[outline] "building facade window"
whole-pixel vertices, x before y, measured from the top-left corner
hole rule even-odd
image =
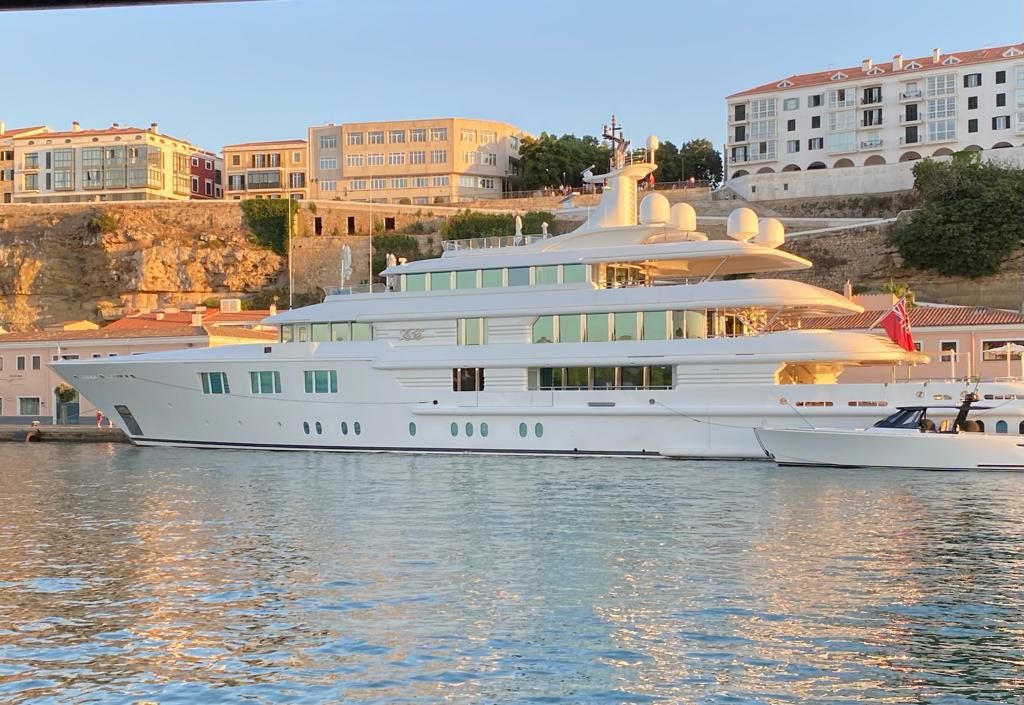
[[[963,84],[965,88],[974,88],[982,86],[982,73],[972,73],[964,75],[963,80]]]
[[[416,129],[411,129],[409,132],[409,141],[413,143],[419,143],[426,142],[426,130],[423,128],[418,128]]]
[[[448,132],[447,128],[441,127],[437,128],[431,128],[430,133],[430,139],[432,142],[443,141],[448,141]]]
[[[384,131],[370,131],[368,134],[368,144],[384,144]]]
[[[430,155],[430,159],[431,163],[447,163],[447,154],[446,150],[431,150]]]
[[[320,183],[320,191],[336,191],[337,187],[337,183],[336,180],[321,180]]]
[[[363,144],[363,132],[348,132],[347,135],[347,144],[351,146],[357,146]]]
[[[337,157],[320,157],[319,162],[319,168],[322,170],[336,170],[338,167],[338,162]]]
[[[371,153],[367,155],[367,166],[383,166],[385,159],[384,153]]]
[[[382,190],[386,188],[386,179],[382,177],[375,177],[370,179],[370,188],[373,190]]]
[[[362,167],[364,164],[364,155],[360,154],[350,154],[346,156],[346,165],[349,167]]]
[[[956,74],[945,74],[937,76],[930,76],[926,78],[926,95],[930,97],[950,95],[954,93],[956,88]]]
[[[450,180],[448,175],[444,175],[440,176],[433,176],[432,181],[433,186],[438,187],[446,187],[450,185]]]
[[[389,133],[389,142],[395,144],[400,144],[405,142],[405,130],[391,130]]]
[[[413,151],[409,153],[409,160],[410,164],[426,164],[426,151]]]
[[[497,165],[497,153],[484,153],[482,156],[482,164],[486,166],[492,166],[492,167]]]
[[[405,165],[405,152],[393,152],[388,154],[388,164],[393,166],[398,165]]]
[[[321,135],[319,138],[320,149],[337,149],[337,135]]]
[[[992,118],[992,130],[1004,130],[1010,128],[1010,115],[1004,116],[996,116]]]

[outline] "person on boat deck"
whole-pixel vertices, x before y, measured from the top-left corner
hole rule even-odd
[[[921,432],[936,432],[936,427],[934,422],[930,419],[926,418],[922,418],[919,423],[919,425]]]

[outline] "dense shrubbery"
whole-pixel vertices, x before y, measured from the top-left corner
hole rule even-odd
[[[105,234],[114,232],[118,226],[118,221],[112,214],[105,212],[97,212],[89,221],[86,228],[93,234],[103,233]]]
[[[989,162],[981,162],[976,153],[962,152],[945,162],[923,160],[914,167],[915,188],[922,204],[909,221],[894,228],[890,240],[908,265],[936,271],[941,274],[977,277],[996,273],[1024,237],[1024,170]]]
[[[449,240],[479,237],[508,236],[515,234],[515,216],[504,214],[476,213],[467,210],[448,219],[441,228],[442,239]],[[557,235],[559,231],[554,215],[549,212],[533,211],[523,214],[523,232],[527,234],[541,234],[543,221],[549,224],[549,234]]]
[[[290,212],[292,219],[299,208],[298,202],[291,199],[251,199],[241,201],[240,204],[247,226],[251,232],[250,241],[264,247],[272,249],[279,254],[284,255],[287,251],[287,236],[288,230],[286,218]],[[292,232],[294,236],[294,219]]]
[[[386,254],[394,254],[396,258],[405,258],[410,262],[421,259],[432,254],[421,252],[417,239],[409,235],[397,234],[375,235],[372,240],[373,250],[372,264],[373,268],[373,280],[377,281],[379,272],[386,268]]]

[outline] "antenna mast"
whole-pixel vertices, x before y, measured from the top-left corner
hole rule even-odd
[[[622,137],[622,126],[616,120],[614,113],[611,117],[611,126],[604,125],[603,128],[602,138],[612,143],[612,154],[610,164],[610,170],[625,167],[626,153],[629,146],[630,142]]]

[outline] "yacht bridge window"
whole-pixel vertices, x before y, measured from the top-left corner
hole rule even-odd
[[[372,323],[347,322],[324,322],[314,323],[309,326],[296,324],[285,324],[280,326],[279,340],[283,343],[298,341],[305,342],[305,332],[308,326],[310,332],[310,341],[315,342],[330,342],[349,341],[360,342],[373,340]]]
[[[710,310],[693,311],[677,310],[673,311],[646,311],[605,313],[565,314],[538,316],[533,325],[533,343],[590,342],[690,339],[717,337],[733,337],[757,334],[763,325],[765,317],[762,312],[741,312]]]
[[[392,277],[394,282],[393,286],[397,291],[416,292],[459,289],[497,288],[538,285],[581,284],[588,282],[588,265],[580,264],[563,264],[497,268],[491,268],[437,272],[403,274]]]

